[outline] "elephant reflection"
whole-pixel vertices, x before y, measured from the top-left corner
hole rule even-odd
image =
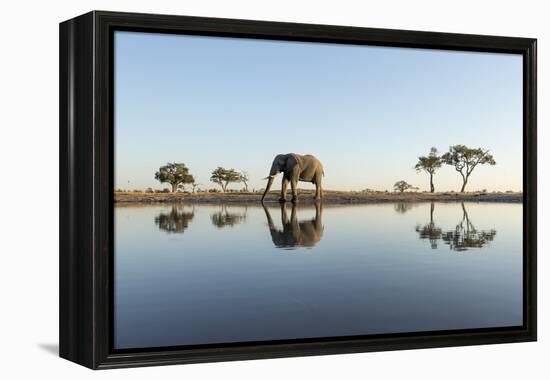
[[[243,222],[246,218],[247,208],[245,207],[244,213],[233,213],[229,212],[227,206],[222,206],[222,210],[218,212],[211,215],[212,224],[218,228],[232,227]]]
[[[194,218],[194,207],[191,211],[187,211],[182,207],[172,206],[170,213],[165,213],[161,212],[155,219],[155,224],[158,225],[159,229],[164,231],[168,233],[183,233],[189,226],[190,221]]]
[[[266,216],[273,243],[277,248],[290,249],[294,249],[297,247],[305,247],[310,248],[316,245],[322,239],[324,228],[322,221],[322,207],[321,203],[315,203],[315,216],[312,220],[298,221],[296,204],[292,204],[291,216],[289,221],[286,205],[283,202],[280,206],[282,230],[277,228],[274,223],[270,213],[267,207],[263,206]]]
[[[430,213],[430,222],[422,227],[419,226],[415,227],[420,239],[428,239],[432,249],[437,249],[437,241],[441,240],[450,247],[451,250],[458,251],[465,251],[472,248],[481,248],[487,245],[496,235],[495,229],[487,230],[479,230],[475,228],[470,219],[464,203],[460,203],[463,213],[463,217],[453,230],[443,232],[441,228],[437,227],[435,224],[433,215],[435,206],[431,202]]]

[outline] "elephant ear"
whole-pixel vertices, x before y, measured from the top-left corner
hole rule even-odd
[[[282,170],[282,169],[286,168],[287,164],[287,158],[285,155],[279,154],[281,155],[277,155],[276,159],[278,167]]]
[[[296,165],[297,165],[302,168],[303,168],[303,164],[302,160],[298,155],[294,154],[290,154],[289,156],[289,160],[287,162],[287,168],[291,169]]]

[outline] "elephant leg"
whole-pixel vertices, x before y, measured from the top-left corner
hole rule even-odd
[[[281,202],[285,202],[286,200],[286,196],[288,183],[288,179],[285,177],[283,177],[281,187],[281,196],[279,200]]]
[[[321,200],[321,199],[323,195],[322,190],[321,177],[320,179],[318,175],[315,180],[316,189],[315,196],[315,200],[317,201]]]
[[[301,169],[297,164],[293,169],[289,177],[290,183],[291,183],[292,195],[292,202],[296,203],[297,199],[297,188],[298,182],[300,177]]]
[[[299,182],[295,179],[291,179],[291,183],[292,195],[292,201],[294,204],[297,200],[297,182]]]

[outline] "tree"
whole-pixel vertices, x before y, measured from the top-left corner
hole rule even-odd
[[[189,174],[189,169],[182,163],[167,163],[167,165],[160,167],[158,172],[155,173],[155,179],[162,183],[169,183],[172,187],[172,192],[176,192],[178,187],[187,183],[193,183],[194,181],[193,175]]]
[[[241,181],[239,173],[233,169],[227,169],[219,167],[212,172],[210,180],[211,181],[221,186],[223,192],[226,192],[228,184],[232,182],[239,182]]]
[[[441,157],[442,161],[446,164],[454,166],[456,171],[460,174],[463,180],[463,184],[460,192],[464,192],[470,176],[476,166],[486,164],[491,165],[495,165],[496,163],[493,157],[489,152],[489,150],[485,150],[481,148],[469,148],[463,145],[456,145],[450,147],[448,152]]]
[[[203,185],[198,183],[194,181],[190,184],[192,188],[192,192],[195,193],[198,186],[199,186]]]
[[[239,173],[239,181],[244,184],[245,187],[245,191],[248,192],[248,186],[247,182],[249,181],[249,176],[247,172],[245,171],[243,171]]]
[[[436,170],[440,168],[443,162],[439,156],[436,148],[432,147],[428,156],[424,156],[418,157],[418,161],[416,165],[415,164],[415,169],[417,172],[424,171],[429,174],[430,180],[430,192],[434,192],[435,190],[433,182],[433,176]]]
[[[405,190],[414,188],[415,187],[403,180],[399,181],[394,184],[394,189],[395,191],[404,192]]]

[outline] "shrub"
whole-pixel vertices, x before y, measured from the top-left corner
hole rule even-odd
[[[394,190],[402,193],[403,192],[409,189],[414,189],[416,188],[412,185],[403,180],[400,180],[394,184]]]

